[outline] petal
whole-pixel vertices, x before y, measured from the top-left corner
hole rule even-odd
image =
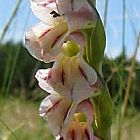
[[[87,123],[84,123],[73,121],[70,126],[69,129],[66,134],[60,136],[58,140],[62,140],[60,139],[67,140],[94,140],[94,137],[92,127],[87,125]]]
[[[87,124],[88,123],[83,123],[81,124],[82,130],[81,134],[82,132],[82,140],[94,140],[93,130],[92,126]]]
[[[43,61],[42,50],[41,46],[39,44],[36,40],[36,38],[33,33],[31,36],[31,31],[30,33],[26,33],[25,40],[25,45],[27,49],[33,57],[39,60],[39,61]]]
[[[87,99],[83,101],[79,104],[78,103],[77,111],[75,112],[84,113],[87,119],[87,123],[91,125],[93,123],[94,115],[94,109],[92,104],[90,100],[88,99]]]
[[[75,11],[79,10],[79,9],[81,6],[85,1],[86,0],[57,0],[57,4],[59,11],[61,14],[65,14],[71,12],[71,11]]]
[[[72,81],[70,73],[70,59],[71,58],[67,57],[60,56],[55,62],[52,68],[51,67],[51,72],[50,76],[51,74],[50,79],[49,77],[47,81],[50,86],[54,88],[54,90],[60,93],[62,93],[60,94],[68,99],[71,99],[71,95],[70,93],[72,88],[72,84],[71,81]]]
[[[99,87],[95,86],[98,80],[97,76],[96,71],[87,64],[84,60],[84,59],[78,56],[69,57],[63,56],[62,56],[58,58],[51,69],[50,75],[48,79],[46,80],[49,85],[56,91],[58,92],[63,96],[73,101],[78,103],[90,97]]]
[[[48,53],[50,53],[50,55],[54,56],[54,59],[56,55],[60,53],[60,50],[65,39],[65,35],[67,31],[67,25],[64,21],[64,23],[59,24],[54,27],[47,32],[45,33],[41,36],[40,36],[39,40],[40,44],[41,45],[43,49],[44,61],[47,62]]]
[[[55,25],[59,23],[63,22],[64,19],[62,15],[61,17],[58,13],[55,0],[31,0],[31,8],[33,12],[38,18],[44,22],[49,25]]]
[[[40,23],[36,25],[27,31],[26,35],[25,36],[25,43],[28,50],[31,54],[34,57],[40,60],[40,61],[49,62],[54,61],[56,56],[58,55],[60,47],[62,46],[63,40],[63,35],[64,37],[66,30],[67,32],[67,27],[66,23],[63,23],[56,26],[49,26],[45,24],[42,22],[40,22]]]
[[[45,69],[47,70],[41,69],[39,70],[38,70],[35,76],[35,77],[38,81],[39,82],[39,86],[45,91],[49,93],[54,93],[55,92],[52,87],[48,85],[45,79],[47,78],[45,77],[49,77],[49,73],[50,69]]]
[[[96,71],[87,64],[84,60],[84,59],[78,56],[76,56],[72,58],[70,66],[71,68],[70,72],[72,79],[73,88],[71,92],[72,99],[77,102],[80,102],[86,99],[91,96],[92,96],[92,92],[93,94],[95,90],[96,92],[96,87],[94,86],[97,81],[97,76]]]
[[[82,75],[86,77],[84,78],[87,79],[87,80],[91,86],[95,84],[97,81],[97,75],[96,71],[85,62],[83,58],[74,58],[78,60],[78,67],[81,72]]]
[[[31,54],[31,55],[37,59],[40,59],[38,60],[43,61],[43,50],[42,45],[41,47],[39,40],[38,42],[38,38],[40,38],[40,36],[50,30],[51,27],[46,25],[47,24],[45,24],[41,22],[39,23],[28,30],[25,35],[25,44],[28,50]],[[50,56],[48,55],[48,59],[51,59],[49,58]]]
[[[95,9],[92,9],[87,2],[85,3],[84,3],[78,11],[69,12],[65,14],[65,18],[66,18],[68,24],[69,30],[70,33],[74,31],[75,31],[87,28],[95,28],[98,16],[97,16],[98,14]]]
[[[56,94],[52,94],[48,96],[48,97],[44,99],[40,106],[39,113],[40,111],[40,116],[41,116],[45,119],[47,120],[48,124],[48,126],[53,134],[56,136],[59,134],[62,128],[62,127],[65,117],[66,116],[68,111],[71,104],[71,102],[67,100],[66,100],[61,96],[59,94],[55,93]]]
[[[80,46],[80,51],[81,55],[83,55],[85,43],[85,40],[83,34],[79,31],[75,31],[77,32],[73,32],[70,34],[68,39],[75,42],[76,43]]]
[[[81,128],[79,123],[73,122],[72,122],[70,127],[66,135],[65,137],[64,135],[64,140],[74,140],[72,139],[77,140],[82,140]]]
[[[39,28],[36,28],[41,26],[40,23],[37,25],[36,25],[32,28],[31,28],[26,32],[25,37],[25,44],[27,48],[31,55],[37,59],[39,59],[41,62],[43,60],[42,55],[42,49],[38,41],[37,40],[38,35],[39,37],[40,31],[44,28],[40,28],[40,30],[36,30]]]

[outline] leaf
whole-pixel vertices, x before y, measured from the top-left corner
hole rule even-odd
[[[97,125],[92,127],[97,128],[95,132],[96,134],[104,140],[110,140],[111,138],[111,132],[112,114],[112,101],[107,87],[102,77],[102,62],[104,57],[104,53],[106,42],[106,37],[104,28],[100,17],[95,7],[94,6],[93,2],[94,1],[88,0],[89,4],[92,6],[94,13],[96,10],[96,13],[98,17],[95,28],[83,30],[83,34],[84,34],[86,40],[85,53],[84,58],[90,66],[94,68],[98,73],[98,76],[102,84],[102,88],[100,92],[99,90],[99,96],[93,97],[91,99],[93,102],[95,109],[96,119]]]
[[[103,86],[100,92],[101,93],[100,96],[95,96],[97,97],[91,98],[91,99],[93,103],[95,108],[95,112],[97,125],[96,135],[100,136],[103,140],[110,140],[111,138],[111,129],[112,119],[113,105],[112,100],[109,93],[108,89],[103,79],[99,73],[98,76],[102,83],[102,87]]]
[[[89,64],[91,66],[97,70],[101,75],[102,71],[102,61],[104,57],[104,53],[106,42],[106,37],[104,29],[103,24],[99,15],[97,11],[93,5],[92,6],[94,9],[94,13],[96,10],[96,13],[98,17],[95,28],[91,29],[89,29],[83,30],[84,35],[86,40],[85,55],[85,59]]]

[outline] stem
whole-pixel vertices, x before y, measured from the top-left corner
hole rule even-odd
[[[124,74],[123,65],[120,67],[122,67],[121,74],[120,86],[119,91],[120,98],[119,105],[118,121],[117,136],[117,140],[120,140],[121,138],[122,124],[123,121],[121,115],[121,106],[122,102],[121,104],[122,99],[122,95],[124,82],[125,81],[124,78]],[[123,4],[122,15],[123,19],[122,24],[122,65],[125,61],[125,18],[126,4],[125,0],[123,0],[122,3]]]
[[[0,39],[0,41],[1,43],[8,29],[14,18],[17,13],[18,10],[21,3],[21,0],[18,0],[16,5],[11,16],[5,26],[1,34]]]
[[[103,87],[102,87],[100,96],[98,96],[94,98],[93,97],[93,102],[94,104],[96,117],[97,125],[98,130],[97,135],[103,139],[101,140],[111,140],[111,132],[112,116],[112,106],[113,108],[112,100],[109,93],[108,89],[103,79],[99,73],[98,76],[101,81]]]
[[[133,74],[135,71],[136,61],[136,57],[138,50],[138,48],[140,44],[139,39],[140,41],[140,32],[137,40],[137,44],[132,58],[131,63],[130,70],[129,71],[127,83],[125,95],[123,106],[122,111],[122,118],[124,118],[127,108],[128,101],[130,94],[130,90],[133,78]]]
[[[15,140],[19,140],[12,130],[11,130],[5,122],[0,118],[0,123],[1,121],[2,125],[4,125],[10,133],[15,139]]]
[[[106,0],[105,4],[104,17],[104,26],[106,27],[107,20],[108,8],[108,0]]]
[[[136,57],[138,50],[138,48],[140,44],[139,39],[140,41],[140,34],[139,34],[136,47],[132,58],[131,61],[130,69],[128,73],[128,77],[126,85],[126,90],[124,100],[122,107],[122,110],[120,112],[119,125],[118,129],[118,133],[117,138],[118,136],[117,140],[120,140],[121,138],[122,126],[123,120],[124,122],[125,115],[127,108],[129,98],[130,94],[130,91],[132,83],[133,78],[133,74],[135,71],[136,61]]]
[[[122,13],[123,17],[122,30],[122,41],[123,53],[123,57],[126,57],[125,56],[125,19],[126,15],[125,14],[126,8],[126,4],[125,0],[123,0],[123,12]],[[123,59],[124,59],[125,58],[123,58]]]

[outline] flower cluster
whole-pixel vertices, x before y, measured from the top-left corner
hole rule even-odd
[[[40,106],[39,112],[41,116],[47,120],[48,126],[53,134],[57,140],[94,140],[98,139],[93,132],[92,124],[93,124],[95,119],[94,114],[94,110],[92,102],[90,101],[90,97],[95,95],[96,91],[101,88],[101,84],[96,71],[91,67],[87,63],[84,59],[84,54],[85,46],[86,41],[82,32],[84,29],[93,28],[95,27],[98,17],[96,12],[89,4],[86,0],[31,0],[31,6],[32,10],[37,17],[41,20],[41,22],[28,30],[25,36],[25,41],[27,48],[33,57],[37,59],[46,63],[54,62],[52,68],[46,69],[42,69],[38,70],[35,76],[37,79],[41,88],[51,94],[43,100]]]

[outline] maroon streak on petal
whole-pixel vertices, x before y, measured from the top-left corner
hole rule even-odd
[[[61,76],[61,80],[64,86],[65,82],[65,73],[63,67],[62,69]]]
[[[49,71],[47,76],[43,77],[43,80],[47,81],[47,80],[51,79],[52,75],[51,76],[52,71],[51,70]]]
[[[50,31],[52,30],[50,29],[48,29],[48,30],[44,32],[39,36],[38,40],[39,40]]]
[[[51,108],[46,111],[46,115],[58,106],[58,105],[62,100],[62,99],[58,101],[51,107]]]
[[[79,70],[82,75],[85,79],[87,82],[88,80],[88,79],[85,73],[81,67],[82,66],[78,65]]]
[[[52,45],[51,46],[52,49],[53,47],[58,40],[60,39],[63,34],[63,32],[61,35],[57,36]]]
[[[70,107],[69,107],[66,112],[64,118],[66,118],[68,113],[70,109]]]
[[[48,74],[47,80],[48,78],[48,80],[51,79],[52,75],[51,76],[52,72],[51,69]]]
[[[72,140],[75,140],[75,135],[74,128],[71,132],[71,136]]]
[[[73,0],[71,0],[71,9],[73,12],[74,9]]]
[[[70,91],[71,95],[71,99],[73,99],[73,85],[71,88],[71,93]]]
[[[46,81],[48,78],[48,76],[47,76],[42,79]]]
[[[90,140],[90,138],[89,133],[87,129],[85,129],[85,134],[88,140]]]

